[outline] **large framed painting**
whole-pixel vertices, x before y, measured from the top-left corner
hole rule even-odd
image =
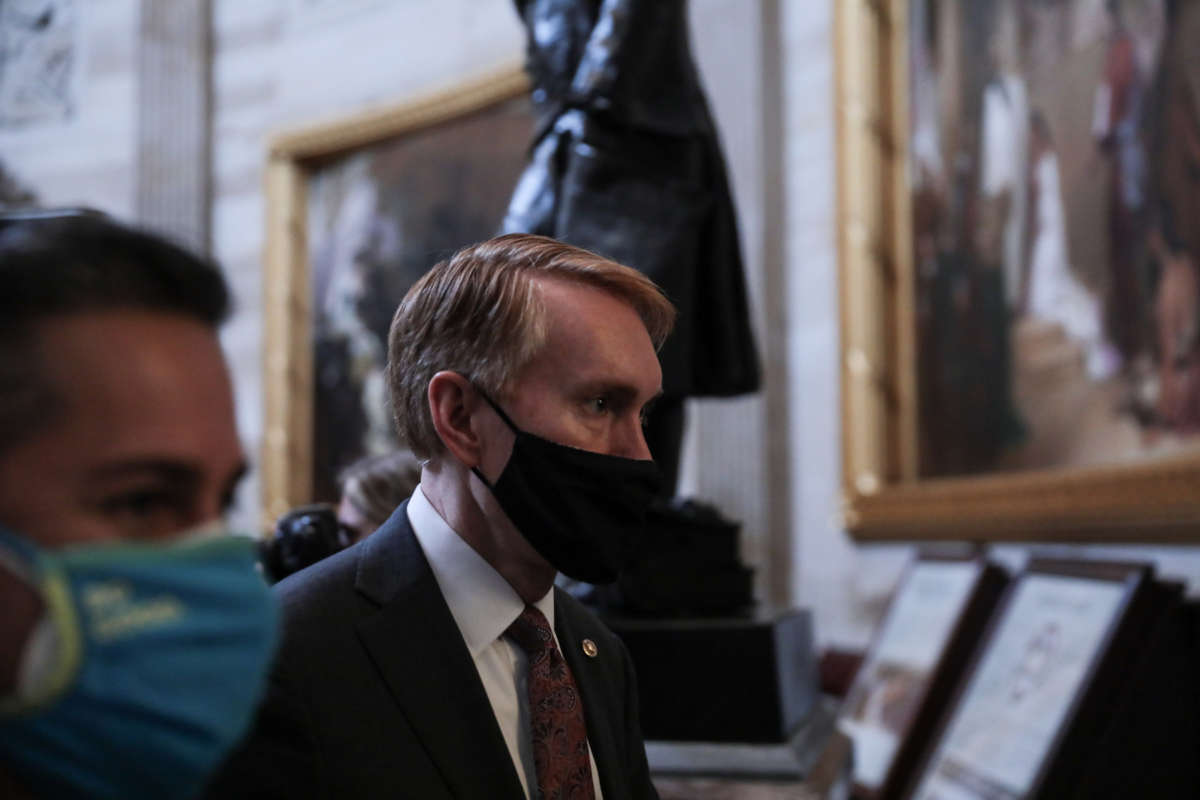
[[[271,140],[267,170],[267,228],[264,285],[265,307],[265,432],[262,456],[263,513],[267,522],[300,503],[337,499],[336,473],[356,459],[396,448],[384,374],[388,328],[395,309],[414,280],[459,247],[495,235],[524,162],[534,123],[526,77],[518,65],[470,82],[396,105],[283,133]]]
[[[854,0],[837,4],[839,235],[845,525],[859,539],[942,539],[1141,542],[1194,542],[1200,539],[1200,82],[1200,4],[1150,0]]]

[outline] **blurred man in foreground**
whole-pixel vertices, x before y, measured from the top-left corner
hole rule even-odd
[[[361,542],[278,584],[285,618],[284,642],[258,728],[212,796],[266,797],[481,798],[654,798],[639,723],[634,671],[623,645],[585,609],[553,585],[557,571],[595,584],[615,580],[628,539],[638,535],[659,480],[642,432],[643,418],[662,387],[657,352],[673,321],[673,309],[653,283],[632,269],[544,237],[516,234],[463,249],[418,280],[398,309],[389,336],[389,380],[396,421],[405,442],[423,463],[420,485],[381,528]]]
[[[248,724],[274,647],[275,610],[269,592],[256,570],[254,541],[222,534],[221,519],[245,467],[235,427],[230,382],[215,330],[229,310],[226,283],[214,266],[160,239],[122,227],[91,211],[0,218],[0,604],[5,610],[0,628],[0,793],[7,797],[194,797]]]

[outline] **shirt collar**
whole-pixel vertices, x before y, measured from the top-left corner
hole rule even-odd
[[[418,485],[407,506],[408,519],[473,659],[498,639],[524,610],[525,604],[513,588],[500,574],[454,531],[433,506]],[[546,617],[553,631],[554,625],[554,587],[534,604]]]

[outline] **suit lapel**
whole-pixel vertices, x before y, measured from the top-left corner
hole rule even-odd
[[[357,633],[383,679],[455,797],[525,797],[489,701],[471,657],[408,522],[405,503],[380,530],[367,539],[359,565],[355,588],[382,606],[377,613],[359,620]]]
[[[622,758],[618,747],[611,710],[623,707],[624,699],[613,692],[615,684],[607,673],[606,664],[611,664],[615,654],[601,651],[594,658],[585,656],[582,649],[582,641],[586,638],[598,643],[605,640],[595,628],[598,623],[588,617],[574,613],[568,602],[560,601],[564,594],[556,589],[555,629],[564,658],[570,669],[582,696],[589,743],[599,772],[601,787],[605,798],[620,798],[629,796]]]

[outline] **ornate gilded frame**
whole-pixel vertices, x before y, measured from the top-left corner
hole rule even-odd
[[[265,174],[266,224],[263,283],[264,291],[264,434],[261,453],[261,494],[263,519],[268,529],[280,514],[311,499],[313,440],[313,364],[307,222],[307,180],[312,170],[321,163],[366,146],[468,114],[529,92],[528,78],[517,63],[458,85],[437,91],[397,105],[371,109],[347,117],[279,133],[270,140]]]
[[[1126,465],[989,474],[983,477],[919,480],[917,476],[917,397],[914,310],[911,215],[906,169],[908,125],[908,0],[840,0],[835,5],[837,164],[838,177],[837,230],[839,260],[843,518],[847,530],[859,541],[934,540],[1200,543],[1200,457],[1189,455]]]

